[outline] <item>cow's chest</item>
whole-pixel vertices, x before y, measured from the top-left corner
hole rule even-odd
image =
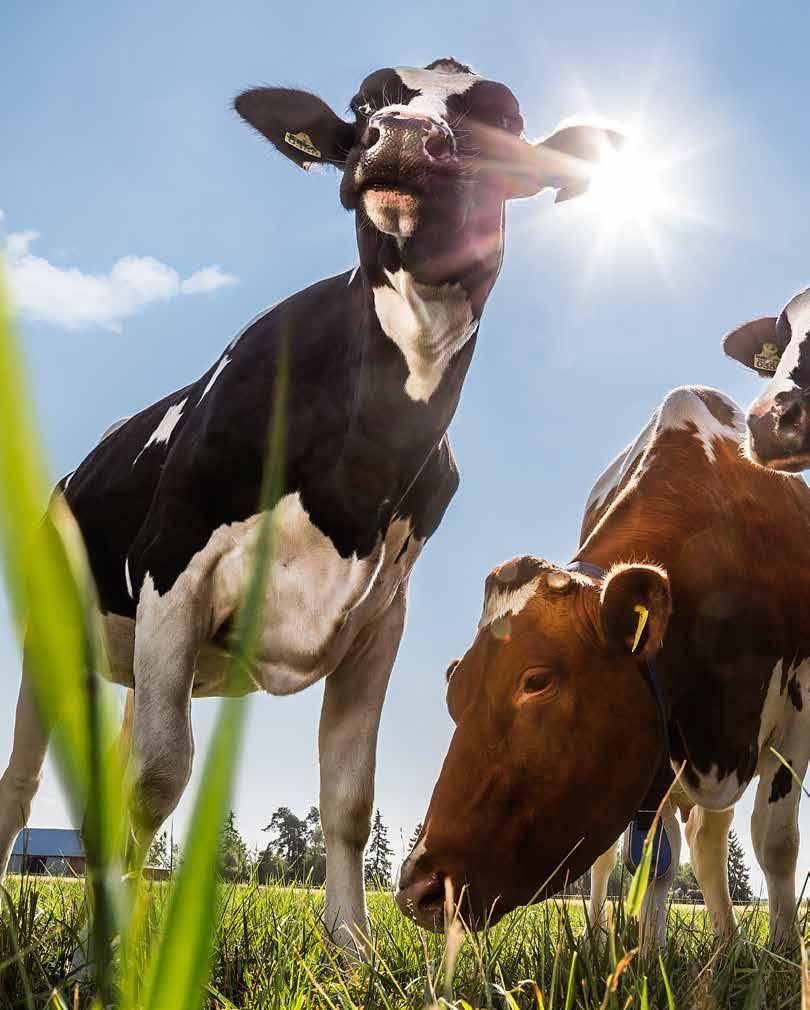
[[[312,523],[297,493],[285,495],[272,514],[272,551],[265,584],[265,607],[252,676],[256,687],[274,694],[294,693],[333,671],[347,653],[360,630],[386,609],[419,553],[421,545],[411,534],[410,520],[396,519],[369,555],[342,557],[329,538]],[[219,628],[231,620],[238,607],[250,571],[260,524],[258,516],[220,530],[212,538],[211,547],[218,555],[213,571],[213,628]],[[216,693],[214,682],[224,678],[223,664],[202,659],[194,692]]]

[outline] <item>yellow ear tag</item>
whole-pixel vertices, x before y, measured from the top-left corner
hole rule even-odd
[[[321,153],[314,145],[310,136],[303,131],[295,133],[287,131],[284,137],[286,143],[314,158],[321,158]]]
[[[635,652],[638,646],[640,639],[648,620],[649,613],[646,607],[640,604],[634,606],[634,611],[639,614],[638,624],[635,635],[634,641],[632,647],[631,652]]]

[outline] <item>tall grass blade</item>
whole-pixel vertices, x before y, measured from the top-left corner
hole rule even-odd
[[[44,726],[52,731],[60,777],[75,821],[84,816],[83,841],[98,930],[97,965],[100,992],[105,1000],[112,996],[109,972],[111,943],[121,911],[120,866],[117,858],[122,849],[122,775],[113,750],[115,718],[111,692],[101,684],[97,675],[104,663],[94,585],[77,525],[59,494],[48,505],[45,457],[37,435],[17,345],[13,335],[3,280],[0,276],[0,415],[4,427],[0,446],[0,544],[14,623],[24,651],[24,674]]]

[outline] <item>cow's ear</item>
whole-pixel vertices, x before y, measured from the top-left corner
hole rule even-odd
[[[339,118],[325,102],[315,95],[303,91],[280,88],[257,88],[242,93],[234,100],[234,108],[241,117],[265,137],[282,153],[301,167],[307,169],[313,164],[344,165],[348,154],[355,142],[356,127]]]
[[[615,647],[647,660],[661,649],[672,609],[671,596],[668,577],[665,571],[654,565],[618,565],[608,574],[602,589],[600,603],[600,623],[606,639]]]
[[[555,202],[561,202],[584,194],[587,190],[594,171],[594,166],[605,154],[619,149],[628,139],[623,135],[603,126],[581,124],[560,127],[548,137],[533,146],[537,168],[539,189],[550,187],[557,190]]]
[[[723,339],[723,349],[726,355],[738,361],[747,367],[755,371],[763,378],[771,378],[775,372],[786,344],[776,317],[763,317],[743,324],[725,335]]]

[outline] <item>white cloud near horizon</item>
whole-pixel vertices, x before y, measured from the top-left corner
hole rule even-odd
[[[0,251],[5,261],[8,283],[14,308],[22,317],[71,330],[99,328],[121,333],[123,321],[154,305],[166,302],[178,296],[208,293],[238,283],[235,276],[225,272],[217,265],[208,265],[183,278],[175,269],[151,256],[128,255],[118,259],[106,273],[86,273],[76,267],[59,266],[31,252],[30,246],[41,237],[38,231],[27,230],[0,235]],[[0,225],[6,215],[0,209]]]

